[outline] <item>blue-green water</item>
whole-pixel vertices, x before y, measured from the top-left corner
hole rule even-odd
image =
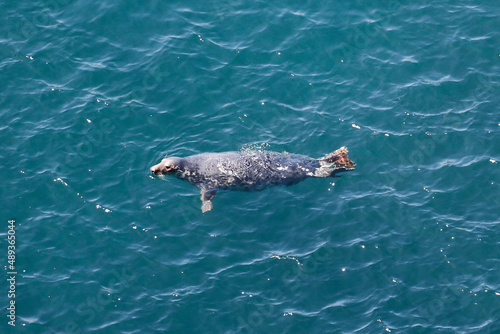
[[[2,280],[0,332],[51,333],[398,333],[500,333],[500,201],[499,197],[500,123],[500,4],[496,1],[279,1],[206,1],[92,2],[53,0],[3,3],[0,30],[0,116],[1,198],[0,255],[8,279],[8,220],[15,219],[16,297],[8,298],[9,282]],[[252,148],[292,152],[318,158],[345,144],[357,168],[338,179],[310,179],[291,187],[276,187],[260,192],[221,192],[214,198],[214,210],[202,215],[198,189],[185,181],[153,178],[148,169],[167,154],[181,156]],[[8,324],[7,307],[15,300],[16,328]]]

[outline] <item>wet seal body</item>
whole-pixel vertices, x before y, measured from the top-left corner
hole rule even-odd
[[[258,191],[276,185],[293,185],[309,177],[335,177],[338,172],[353,170],[355,165],[347,156],[348,151],[345,146],[319,159],[314,159],[303,155],[265,151],[241,151],[217,153],[204,153],[182,158],[178,157],[168,157],[149,169],[154,175],[164,175],[168,174],[187,181],[201,188],[202,212],[210,211],[212,207],[212,200],[218,190],[231,190]]]

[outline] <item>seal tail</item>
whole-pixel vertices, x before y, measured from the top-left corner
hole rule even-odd
[[[328,167],[335,167],[342,168],[345,170],[352,170],[355,165],[356,165],[353,161],[349,159],[347,155],[348,149],[344,146],[331,153],[330,153],[323,157],[319,159],[321,166]]]

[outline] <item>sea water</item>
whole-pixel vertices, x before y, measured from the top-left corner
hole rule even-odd
[[[46,1],[3,3],[0,30],[0,128],[1,186],[0,255],[6,271],[0,299],[2,333],[434,333],[500,333],[500,227],[499,223],[500,97],[500,4],[496,1],[250,1]],[[351,159],[357,163],[355,171],[343,173],[341,178],[311,179],[290,187],[276,187],[259,192],[219,192],[213,201],[213,210],[202,215],[199,188],[173,178],[158,179],[148,169],[165,157],[249,149],[261,149],[302,154],[317,158],[346,145]],[[9,307],[15,301],[13,325]]]

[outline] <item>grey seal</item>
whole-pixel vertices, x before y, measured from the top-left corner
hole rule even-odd
[[[303,155],[260,150],[237,151],[216,153],[205,153],[184,157],[166,157],[158,164],[151,167],[150,171],[156,175],[171,175],[197,186],[201,189],[202,212],[210,211],[213,207],[212,200],[218,190],[228,190],[259,191],[275,185],[292,185],[310,177],[337,177],[337,173],[354,169],[355,163],[349,159],[347,155],[348,151],[346,147],[341,148],[321,158],[316,159]]]

